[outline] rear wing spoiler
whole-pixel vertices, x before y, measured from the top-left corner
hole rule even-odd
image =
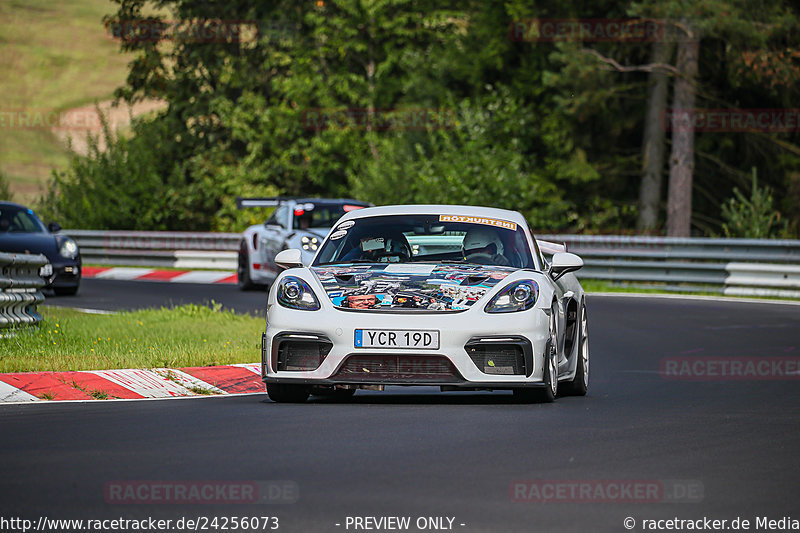
[[[364,207],[371,206],[374,204],[347,199],[330,199],[322,198],[316,199],[312,198],[298,197],[276,196],[278,197],[236,197],[236,205],[238,209],[257,208],[263,208],[276,207],[284,203],[292,201],[305,201],[311,203],[320,203],[340,202],[351,203],[355,207]]]
[[[567,252],[567,247],[566,243],[560,243],[562,244],[536,239],[541,252],[545,254],[550,255],[561,252]]]
[[[258,197],[254,198],[236,197],[236,205],[238,209],[255,208],[276,207],[285,202],[288,198],[278,197]]]

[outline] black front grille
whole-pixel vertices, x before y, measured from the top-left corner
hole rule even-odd
[[[276,352],[277,356],[276,367],[277,371],[312,371],[317,369],[321,364],[332,348],[332,343],[326,340],[298,339],[294,338],[278,339]]]
[[[345,381],[394,382],[401,383],[405,381],[421,382],[458,382],[462,380],[450,360],[443,356],[417,355],[358,354],[349,356],[344,362],[334,377],[338,381]]]
[[[466,345],[466,350],[470,358],[480,371],[486,374],[499,375],[526,375],[525,359],[522,347],[517,344],[487,343],[476,343]]]

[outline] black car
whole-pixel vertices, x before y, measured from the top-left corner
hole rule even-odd
[[[55,222],[45,226],[32,210],[21,205],[9,202],[0,202],[0,252],[18,254],[42,254],[47,257],[52,268],[43,267],[43,275],[48,281],[46,288],[50,288],[58,295],[73,295],[77,293],[80,283],[82,262],[79,249],[75,241],[66,235],[58,233],[62,228]]]

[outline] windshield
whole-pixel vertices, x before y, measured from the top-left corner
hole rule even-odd
[[[520,268],[534,268],[526,237],[521,227],[510,221],[483,217],[444,215],[389,215],[363,218],[344,222],[338,225],[331,234],[314,262],[314,266],[334,264],[357,263],[416,263],[425,262],[492,265]]]
[[[339,218],[349,211],[366,207],[362,205],[342,204],[323,204],[311,202],[299,204],[294,209],[292,225],[293,229],[324,228],[331,228]]]
[[[4,206],[0,205],[0,233],[42,233],[46,232],[46,228],[31,209],[8,205]]]

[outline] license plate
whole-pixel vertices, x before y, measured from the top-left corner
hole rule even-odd
[[[395,330],[373,329],[355,329],[355,348],[390,348],[413,349],[428,349],[435,350],[439,348],[439,330]]]

